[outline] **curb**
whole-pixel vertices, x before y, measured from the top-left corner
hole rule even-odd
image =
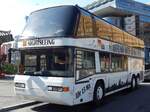
[[[32,101],[31,102],[27,102],[18,104],[5,107],[2,107],[0,110],[0,112],[8,112],[8,111],[22,108],[30,106],[41,103],[42,102]]]

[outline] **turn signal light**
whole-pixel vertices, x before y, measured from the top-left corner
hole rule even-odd
[[[63,87],[63,91],[66,92],[70,91],[69,90],[69,87]]]
[[[52,91],[63,92],[68,92],[69,91],[69,87],[65,87],[55,86],[48,86],[48,91]]]

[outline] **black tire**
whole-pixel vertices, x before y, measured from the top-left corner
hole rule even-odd
[[[98,82],[95,87],[94,89],[94,93],[93,100],[94,104],[98,105],[97,106],[101,104],[103,102],[104,94],[105,94],[104,91],[104,85],[102,83]]]
[[[137,80],[135,76],[133,76],[131,82],[131,90],[134,90],[136,88],[137,84]]]
[[[137,75],[136,80],[136,88],[138,88],[139,87],[140,79]]]

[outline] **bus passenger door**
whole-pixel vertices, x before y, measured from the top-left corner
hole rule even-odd
[[[93,80],[92,79],[92,78],[95,73],[95,52],[93,51],[82,50],[78,49],[77,51],[76,49],[76,62],[75,67],[76,65],[75,70],[75,84],[74,89],[75,93],[74,91],[75,96],[74,99],[74,104],[84,103],[87,102],[91,101],[93,97],[91,97],[91,92],[92,84],[91,84]]]

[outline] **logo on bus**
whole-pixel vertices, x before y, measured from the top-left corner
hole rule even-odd
[[[88,84],[82,88],[80,89],[82,90],[80,90],[75,93],[76,97],[76,99],[77,99],[87,91],[92,87],[90,86],[92,85]]]
[[[55,43],[54,39],[35,39],[33,40],[23,40],[23,46],[41,46],[54,45]]]

